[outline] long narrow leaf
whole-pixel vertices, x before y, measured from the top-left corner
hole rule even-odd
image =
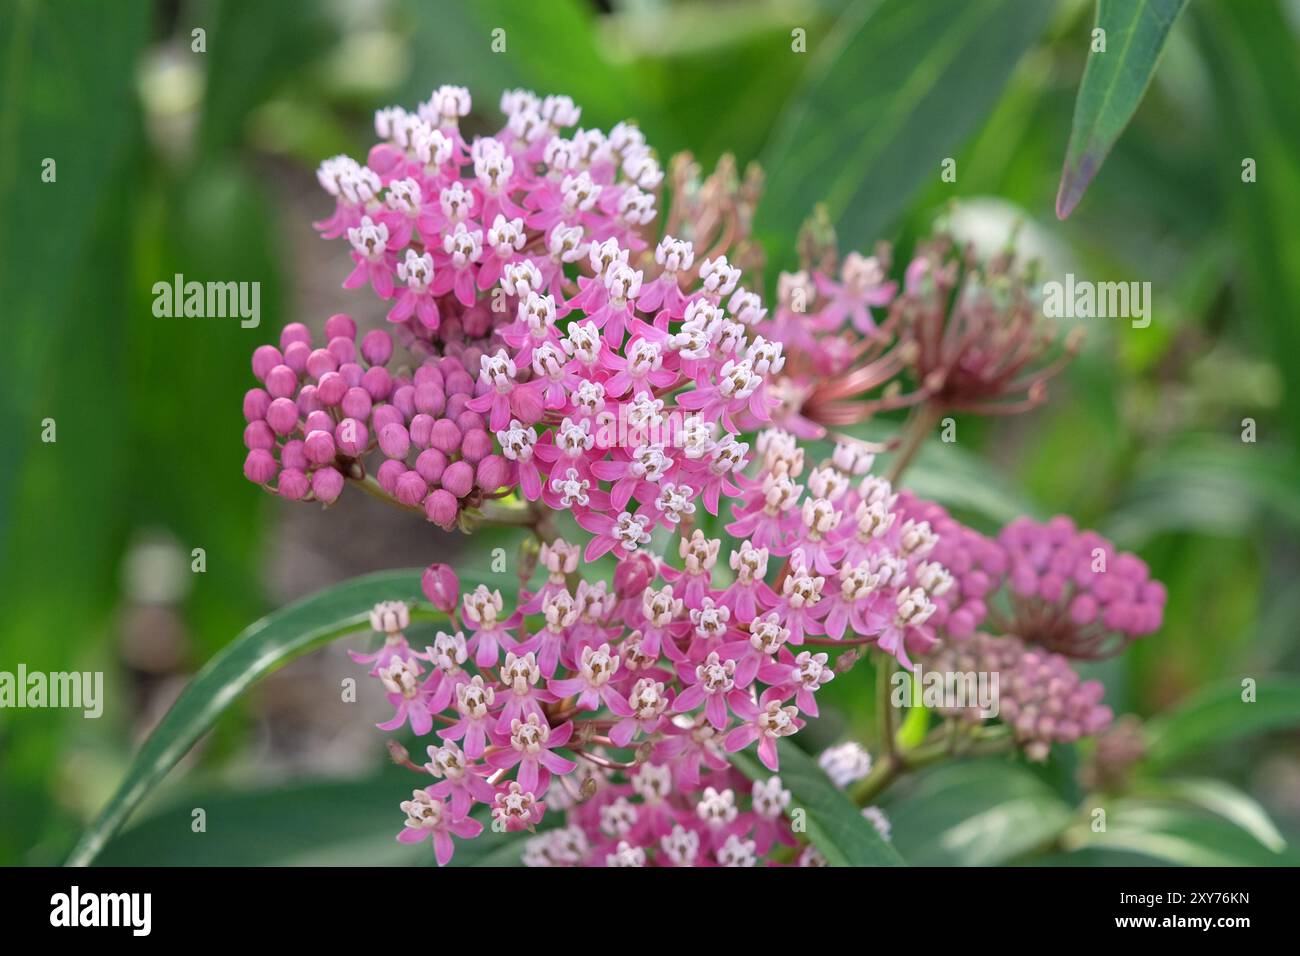
[[[1077,205],[1114,144],[1136,110],[1154,74],[1172,26],[1185,7],[1188,0],[1099,0],[1095,30],[1104,30],[1104,50],[1094,48],[1089,55],[1077,98],[1071,135],[1056,204],[1057,217],[1066,219]]]
[[[199,671],[139,750],[119,788],[71,854],[67,865],[87,866],[155,786],[244,691],[256,681],[294,659],[333,640],[368,627],[368,612],[375,603],[385,600],[415,598],[420,592],[420,569],[381,572],[353,579],[284,607],[250,626]]]

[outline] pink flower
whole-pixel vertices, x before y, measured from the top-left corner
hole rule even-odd
[[[477,837],[483,830],[482,824],[471,818],[448,811],[446,802],[434,798],[430,787],[423,790],[413,791],[412,799],[401,804],[401,808],[407,815],[404,829],[396,836],[399,842],[414,845],[432,837],[438,866],[447,865],[454,853],[453,834],[465,838]]]
[[[727,733],[725,745],[728,752],[734,752],[747,746],[755,740],[759,741],[758,756],[765,767],[774,772],[779,771],[779,760],[776,743],[779,738],[794,734],[805,722],[798,717],[798,708],[794,706],[783,706],[780,690],[769,688],[760,698],[757,706],[745,698],[746,707],[737,710],[738,715],[749,722]]]
[[[569,721],[556,728],[551,728],[535,714],[531,714],[524,720],[512,719],[508,734],[499,734],[501,749],[494,751],[486,757],[489,764],[498,769],[509,769],[518,766],[517,781],[524,790],[534,793],[544,793],[549,784],[549,772],[565,774],[575,769],[576,764],[554,753],[554,749],[565,746],[572,736],[573,724]]]

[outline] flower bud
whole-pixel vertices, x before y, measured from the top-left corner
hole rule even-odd
[[[340,374],[331,371],[324,374],[319,380],[317,386],[317,396],[323,405],[331,407],[340,403],[347,391],[348,385],[345,379]]]
[[[309,374],[307,370],[308,360],[313,350],[304,342],[293,342],[284,351],[283,363],[293,370],[300,377],[305,374]]]
[[[392,423],[384,426],[378,433],[378,440],[379,446],[385,456],[392,459],[405,459],[410,447],[410,438],[407,430],[402,424]]]
[[[341,410],[345,416],[363,420],[370,416],[372,401],[369,393],[363,387],[355,386],[348,389],[341,402]]]
[[[289,500],[300,500],[306,495],[310,487],[310,481],[304,472],[298,469],[287,468],[280,473],[277,488],[278,493],[283,497]]]
[[[274,478],[278,469],[278,465],[270,452],[264,448],[254,448],[247,454],[244,465],[244,474],[247,479],[257,484],[265,484]]]
[[[298,385],[297,376],[288,366],[281,364],[271,369],[266,376],[266,387],[269,394],[274,398],[288,397],[293,395]]]
[[[280,346],[282,350],[287,349],[293,342],[300,342],[310,346],[312,339],[310,330],[303,323],[290,323],[282,330],[280,338]]]
[[[428,493],[428,485],[420,475],[414,470],[406,470],[397,480],[395,488],[395,496],[400,503],[411,507],[418,506]]]
[[[361,384],[373,401],[383,401],[391,394],[393,387],[393,379],[387,369],[382,366],[373,366],[365,371],[362,377]]]
[[[337,371],[340,363],[332,353],[326,349],[316,349],[311,351],[306,360],[305,366],[307,373],[318,381],[328,373]]]
[[[501,455],[491,454],[482,459],[478,464],[476,471],[476,482],[479,488],[487,493],[494,492],[505,486],[509,478],[509,464]]]
[[[299,392],[296,404],[301,414],[307,414],[316,410],[322,410],[324,406],[320,400],[317,393],[317,386],[308,384],[302,387]]]
[[[644,592],[654,578],[656,572],[655,561],[651,556],[643,551],[639,551],[617,564],[614,576],[614,590],[617,597],[623,600],[639,595]]]
[[[371,426],[377,433],[382,432],[383,428],[390,424],[404,424],[404,420],[400,411],[394,406],[390,404],[382,404],[373,409],[371,416]]]
[[[243,404],[243,413],[247,423],[264,418],[271,402],[271,396],[262,388],[253,388],[246,392]]]
[[[316,430],[333,431],[334,425],[333,419],[329,414],[322,410],[314,410],[306,415],[303,425],[303,431],[306,433]]]
[[[449,455],[459,450],[462,438],[460,430],[452,420],[444,418],[437,421],[432,428],[429,440],[429,446]]]
[[[335,438],[338,449],[350,457],[357,457],[364,453],[369,441],[369,434],[365,424],[353,418],[344,418],[335,429]]]
[[[409,431],[411,442],[421,449],[428,447],[432,428],[436,421],[434,417],[428,414],[421,413],[416,415],[411,419]]]
[[[296,426],[298,421],[298,409],[295,403],[287,398],[276,398],[270,404],[267,411],[266,421],[277,435],[284,436],[290,434]]]
[[[340,336],[329,339],[328,350],[339,361],[340,365],[348,363],[355,363],[356,353],[355,342],[351,339]]]
[[[465,432],[462,442],[461,455],[463,460],[472,465],[476,465],[492,451],[493,446],[492,441],[487,432],[481,429]]]
[[[332,467],[323,467],[312,473],[311,482],[312,493],[321,503],[332,504],[341,494],[344,483],[343,475],[336,469]]]
[[[361,353],[365,360],[372,366],[383,366],[387,364],[393,353],[393,345],[391,336],[384,330],[373,330],[365,335],[361,344]]]
[[[390,495],[395,495],[397,483],[401,476],[406,473],[407,469],[402,461],[387,458],[379,467],[376,474],[376,478],[381,488]]]
[[[416,412],[414,405],[414,388],[407,383],[395,389],[391,398],[392,403],[400,410],[405,420],[410,420]]]
[[[418,456],[416,462],[416,470],[428,483],[433,484],[439,482],[447,465],[446,455],[435,449],[427,449]]]
[[[437,609],[447,613],[452,613],[460,602],[460,586],[457,576],[452,568],[446,564],[435,563],[428,566],[422,574],[421,587],[426,599]]]
[[[255,350],[252,357],[252,369],[256,378],[264,382],[271,370],[284,363],[281,352],[272,345],[262,345]]]
[[[457,461],[448,465],[443,472],[441,482],[443,488],[457,498],[461,498],[468,494],[474,488],[474,470],[471,465],[463,461]]]
[[[303,450],[307,460],[313,464],[320,465],[328,464],[334,459],[336,452],[333,438],[329,432],[322,430],[313,430],[308,433],[303,446]]]
[[[285,443],[280,450],[280,462],[282,467],[286,469],[295,469],[305,472],[310,467],[304,451],[304,441],[295,439]]]
[[[326,338],[330,340],[340,337],[350,340],[355,339],[357,328],[353,319],[345,313],[338,313],[333,315],[325,322],[324,329]]]
[[[258,449],[272,449],[276,444],[274,432],[264,420],[256,420],[248,423],[244,431],[244,444],[249,450]]]
[[[437,489],[429,494],[424,503],[427,519],[445,530],[450,530],[454,527],[459,510],[459,506],[455,496],[443,489]]]

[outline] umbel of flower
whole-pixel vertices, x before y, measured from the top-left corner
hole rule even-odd
[[[349,244],[354,266],[344,285],[369,288],[383,301],[379,329],[361,338],[347,315],[326,322],[323,348],[297,324],[252,357],[258,386],[245,397],[246,476],[282,497],[332,503],[350,481],[449,530],[491,511],[495,498],[522,497],[541,546],[521,568],[518,588],[462,585],[448,565],[432,565],[422,578],[426,598],[449,622],[413,647],[408,607],[387,601],[371,617],[383,647],[355,657],[380,684],[394,714],[379,726],[430,738],[429,764],[410,768],[433,779],[404,804],[403,842],[432,841],[439,864],[482,828],[470,814],[482,804],[499,830],[530,829],[557,811],[566,823],[528,845],[526,862],[561,865],[755,865],[800,842],[784,814],[792,800],[780,780],[780,742],[818,715],[821,690],[865,651],[905,667],[981,635],[1004,585],[1017,626],[1046,600],[1062,611],[1048,627],[1018,630],[1018,697],[1009,710],[1017,741],[1036,757],[1044,742],[1075,738],[1104,724],[1092,685],[1068,693],[1068,719],[1044,724],[1069,665],[1024,641],[1085,653],[1102,648],[1101,634],[1131,637],[1158,627],[1163,595],[1129,559],[1116,558],[1119,582],[1053,578],[1083,545],[1051,530],[1051,552],[1017,525],[990,540],[873,473],[875,447],[836,430],[883,409],[930,401],[975,409],[1022,386],[960,356],[940,355],[953,374],[933,375],[917,339],[931,333],[935,258],[928,252],[909,267],[900,292],[887,248],[847,255],[839,269],[824,243],[800,272],[779,276],[776,304],[766,306],[752,277],[758,256],[748,237],[760,176],[739,177],[727,158],[707,180],[688,158],[673,161],[667,175],[634,124],[602,131],[577,128],[582,112],[569,98],[509,90],[500,100],[505,123],[494,135],[467,138],[460,125],[473,106],[464,89],[443,86],[413,111],[394,106],[376,115],[377,143],[363,164],[342,156],[324,162],[317,177],[336,205],[318,229]],[[730,755],[750,749],[773,776],[754,783],[731,767]],[[958,321],[1018,324],[991,299]],[[800,441],[831,436],[834,450],[820,462]],[[607,554],[615,565],[612,587],[588,565]],[[567,539],[554,536],[551,511],[572,517]],[[656,205],[666,183],[674,199],[661,228]],[[894,385],[906,371],[921,372],[910,393]]]

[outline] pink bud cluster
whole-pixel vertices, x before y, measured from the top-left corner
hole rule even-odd
[[[935,597],[936,610],[932,624],[949,638],[958,641],[968,638],[984,621],[988,611],[988,602],[1002,583],[1007,562],[1005,553],[997,541],[988,538],[952,518],[943,507],[905,491],[899,493],[899,510],[910,520],[926,523],[938,538],[931,558],[952,577],[952,586]]]
[[[389,333],[377,329],[364,335],[358,347],[356,323],[341,313],[325,322],[326,346],[314,347],[310,330],[296,323],[283,329],[279,347],[264,344],[253,353],[253,373],[264,384],[247,392],[244,401],[246,458],[245,477],[291,500],[316,500],[328,505],[337,499],[347,479],[366,480],[366,460],[377,452],[382,459],[374,476],[382,490],[405,506],[423,511],[429,520],[447,529],[455,526],[459,513],[501,488],[508,479],[507,462],[495,451],[481,415],[468,408],[475,383],[456,356],[428,357],[410,376],[389,371],[394,347]]]
[[[999,718],[1012,729],[1017,743],[1031,760],[1045,760],[1053,743],[1069,743],[1101,732],[1112,722],[1112,711],[1101,703],[1105,687],[1097,680],[1082,681],[1065,656],[1026,644],[1014,636],[996,637],[979,631],[966,642],[946,646],[926,665],[932,669],[952,673],[998,673]],[[979,720],[978,710],[970,708],[940,709],[942,715],[968,720]]]
[[[1043,524],[1020,517],[1005,527],[998,538],[1007,555],[1008,585],[1014,616],[1007,629],[1027,640],[1074,658],[1096,658],[1114,655],[1136,639],[1160,628],[1166,597],[1165,585],[1150,578],[1148,566],[1134,554],[1117,551],[1110,541],[1093,531],[1079,531],[1067,516],[1058,516]]]

